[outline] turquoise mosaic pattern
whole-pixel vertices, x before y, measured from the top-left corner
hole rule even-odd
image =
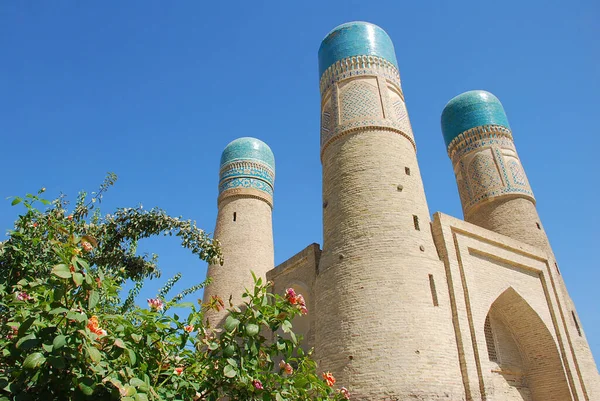
[[[242,137],[230,142],[225,148],[222,154],[220,162],[221,168],[226,164],[235,161],[248,160],[252,160],[268,165],[274,172],[275,168],[274,156],[268,145],[262,141],[258,139],[250,137]]]
[[[267,183],[261,180],[250,178],[237,178],[226,181],[220,182],[219,187],[219,195],[226,190],[236,188],[251,188],[263,191],[264,192],[273,197],[273,187]]]
[[[450,100],[442,112],[441,123],[444,139],[447,147],[460,134],[475,127],[490,125],[496,125],[504,127],[511,130],[503,107],[499,100],[492,94],[488,92],[480,90],[476,90],[463,93]]]
[[[493,138],[493,141],[477,140],[472,141],[473,149],[480,149],[473,155],[455,155],[455,160],[458,164],[460,172],[457,176],[460,194],[464,212],[468,214],[474,206],[487,199],[507,195],[517,195],[528,198],[535,203],[535,199],[524,172],[516,155],[516,151],[510,138]],[[509,153],[516,156],[510,156],[503,153]]]
[[[250,188],[260,190],[271,196],[273,195],[274,181],[275,177],[274,166],[274,157],[270,148],[263,142],[255,138],[243,137],[235,140],[226,146],[221,157],[221,162],[219,186],[219,195],[226,190],[237,188]]]
[[[318,55],[319,65],[319,76],[322,76],[327,69],[338,61],[354,56],[376,56],[384,59],[388,61],[398,68],[398,66],[392,41],[385,31],[376,25],[366,22],[356,21],[340,25],[332,30],[323,40],[319,49]]]

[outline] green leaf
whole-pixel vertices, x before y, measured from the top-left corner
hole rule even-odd
[[[66,343],[66,337],[63,335],[59,335],[55,337],[53,341],[53,345],[54,349],[59,349],[63,347]]]
[[[232,378],[236,376],[237,374],[237,373],[236,369],[232,366],[228,364],[228,365],[225,366],[223,372],[226,377]]]
[[[52,309],[49,313],[54,315],[56,314],[60,314],[64,313],[69,312],[69,310],[63,307],[59,307]]]
[[[20,336],[24,335],[34,322],[35,322],[36,318],[35,317],[31,317],[27,319],[22,323],[21,324],[18,329],[18,335]]]
[[[281,395],[279,392],[277,393],[276,394],[276,401],[285,401],[285,400]]]
[[[96,384],[94,380],[90,378],[86,377],[83,377],[78,384],[79,389],[87,396],[91,396],[93,393],[96,386]]]
[[[134,342],[138,343],[142,338],[142,336],[138,334],[133,333],[132,335],[131,333],[131,337],[134,341]]]
[[[11,206],[14,206],[20,203],[23,200],[19,197],[17,197],[11,202]]]
[[[31,354],[26,357],[23,363],[23,367],[26,369],[34,369],[38,367],[43,364],[46,360],[42,353],[38,352],[36,352]]]
[[[33,333],[19,339],[16,344],[16,348],[20,348],[23,343],[27,341],[30,341],[36,339],[35,333],[34,335]]]
[[[134,351],[130,349],[127,349],[127,353],[130,364],[130,366],[131,366],[135,365],[136,361],[136,355]]]
[[[49,356],[48,359],[49,364],[55,368],[59,369],[63,369],[66,365],[65,360],[62,356]]]
[[[144,381],[138,378],[132,378],[129,383],[130,385],[135,387],[139,389],[141,391],[147,392],[149,389],[148,384]]]
[[[126,347],[122,340],[120,339],[116,339],[114,343],[115,346],[119,348],[126,349]]]
[[[97,304],[99,300],[100,296],[98,292],[96,290],[92,290],[89,295],[88,303],[88,307],[89,309],[93,309]]]
[[[68,312],[66,317],[70,320],[74,320],[80,322],[87,320],[87,316],[83,313],[74,311],[69,311],[71,312]]]
[[[83,274],[76,272],[78,273],[73,273],[73,280],[76,285],[77,286],[81,286],[83,283],[84,279]]]
[[[42,347],[46,352],[51,353],[53,349],[53,345],[51,344],[42,344]]]
[[[282,323],[281,329],[282,327],[283,332],[287,333],[291,331],[292,325],[290,321],[286,320]]]
[[[88,269],[89,267],[89,263],[84,259],[77,257],[76,256],[75,261],[76,263],[84,269]]]
[[[86,348],[89,356],[92,361],[97,363],[98,362],[102,359],[100,351],[94,347],[90,347],[92,346]]]
[[[237,361],[235,359],[229,358],[227,360],[228,364],[234,367],[237,367]]]
[[[147,395],[139,393],[135,395],[135,401],[148,401]]]
[[[68,266],[64,264],[59,264],[55,266],[54,266],[51,273],[61,278],[66,279],[71,277],[71,272],[69,266]]]

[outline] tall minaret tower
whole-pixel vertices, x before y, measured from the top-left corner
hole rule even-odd
[[[273,192],[275,171],[274,155],[268,145],[255,138],[244,137],[235,140],[227,145],[221,155],[217,221],[214,235],[220,242],[224,258],[224,266],[210,265],[206,276],[212,278],[212,283],[204,290],[204,303],[208,302],[213,295],[218,295],[226,302],[232,296],[232,302],[236,305],[242,302],[241,296],[245,289],[254,287],[251,271],[258,277],[266,278],[266,272],[274,268],[274,257],[272,223]],[[225,312],[208,311],[207,316],[212,325],[218,324]]]
[[[486,91],[476,90],[463,93],[450,100],[443,111],[441,120],[443,135],[456,177],[465,220],[469,222],[544,250],[548,255],[551,266],[552,279],[559,284],[561,313],[564,320],[570,323],[564,327],[568,334],[566,348],[571,351],[567,358],[584,379],[578,383],[575,379],[570,382],[574,392],[583,394],[583,399],[588,400],[600,399],[600,385],[596,366],[573,303],[567,291],[535,205],[536,201],[516,150],[510,126],[502,105],[494,95]]]
[[[348,387],[354,400],[437,399],[462,400],[463,392],[444,269],[435,248],[430,227],[430,216],[416,156],[416,147],[401,85],[394,48],[390,37],[378,26],[364,22],[351,22],[337,27],[326,36],[319,49],[319,63],[321,102],[321,157],[323,173],[323,206],[324,244],[315,287],[316,307],[315,350],[320,369],[333,372],[340,385]]]

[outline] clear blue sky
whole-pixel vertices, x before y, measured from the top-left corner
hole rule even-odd
[[[142,203],[146,207],[159,206],[174,214],[197,220],[199,225],[211,232],[215,225],[219,156],[226,143],[240,136],[256,136],[271,145],[277,161],[274,219],[276,263],[280,263],[312,242],[321,242],[321,168],[319,158],[319,103],[317,49],[326,33],[340,23],[360,19],[383,26],[394,42],[408,107],[418,147],[418,156],[431,212],[439,211],[462,218],[454,176],[441,134],[439,116],[447,100],[468,89],[490,90],[502,101],[512,127],[517,147],[538,202],[538,208],[595,356],[600,361],[599,233],[598,124],[600,81],[600,3],[592,1],[504,1],[500,2],[400,1],[211,2],[107,1],[0,2],[0,132],[2,136],[0,155],[5,170],[0,181],[0,199],[46,187],[51,197],[62,191],[74,197],[80,189],[95,190],[107,171],[115,171],[120,179],[103,204],[103,211]],[[204,279],[206,268],[180,248],[175,240],[161,238],[143,243],[145,249],[159,252],[165,279],[180,270],[189,284]],[[19,210],[0,201],[0,228],[9,229]],[[150,282],[142,296],[153,296],[160,282]]]

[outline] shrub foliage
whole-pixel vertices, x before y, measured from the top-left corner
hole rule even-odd
[[[137,255],[138,240],[157,235],[176,235],[184,246],[205,262],[222,263],[223,257],[217,242],[190,221],[170,216],[161,209],[144,210],[140,207],[119,209],[111,214],[102,215],[97,207],[106,191],[117,179],[110,173],[98,191],[90,195],[81,192],[72,211],[64,196],[49,202],[42,198],[44,190],[12,200],[12,204],[25,207],[6,240],[0,244],[0,400],[120,400],[129,401],[162,400],[311,400],[348,399],[347,390],[334,388],[335,379],[327,372],[318,375],[315,363],[299,346],[299,339],[293,334],[291,322],[295,316],[308,311],[293,298],[270,293],[270,284],[255,278],[255,287],[245,291],[243,305],[231,305],[223,327],[210,327],[203,317],[207,309],[224,307],[222,299],[214,298],[207,304],[181,303],[184,297],[202,288],[207,283],[200,283],[170,298],[168,294],[181,275],[176,273],[144,308],[134,302],[145,281],[160,276],[156,255]],[[134,287],[123,297],[123,286],[131,279]],[[170,308],[184,309],[180,316]]]

